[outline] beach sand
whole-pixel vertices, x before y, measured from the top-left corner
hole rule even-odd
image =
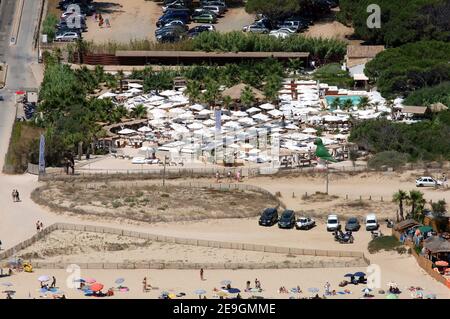
[[[0,278],[0,283],[9,282],[14,285],[10,288],[16,291],[15,298],[28,298],[30,293],[32,298],[40,298],[38,276],[43,275],[56,276],[57,284],[68,298],[94,298],[83,296],[81,292],[75,289],[69,289],[66,285],[66,281],[72,282],[75,277],[92,277],[105,286],[104,292],[110,287],[117,286],[114,283],[117,278],[122,277],[125,281],[122,285],[130,288],[130,292],[118,293],[112,298],[156,298],[164,291],[176,294],[180,292],[186,293],[186,298],[199,298],[193,293],[197,289],[204,289],[208,298],[213,298],[212,288],[221,288],[220,281],[225,280],[232,280],[232,286],[244,291],[246,280],[252,281],[250,286],[254,287],[254,279],[258,278],[264,291],[260,294],[266,298],[289,298],[292,294],[279,294],[278,290],[282,285],[289,289],[299,285],[304,293],[299,295],[300,297],[309,296],[308,288],[316,287],[320,289],[320,296],[324,291],[324,283],[330,282],[332,290],[341,291],[347,288],[353,292],[350,294],[333,296],[329,298],[344,299],[360,298],[362,294],[361,290],[367,285],[349,285],[344,288],[338,287],[339,282],[343,280],[346,273],[359,271],[368,272],[363,268],[332,268],[322,269],[317,268],[313,269],[241,270],[205,270],[204,276],[206,280],[200,281],[199,270],[81,270],[81,274],[68,273],[64,270],[50,270],[40,269],[32,273],[21,273],[12,277]],[[378,254],[377,261],[381,268],[380,288],[386,290],[388,281],[395,281],[401,291],[400,299],[411,299],[411,293],[406,289],[411,286],[423,288],[425,293],[435,293],[439,299],[450,298],[450,292],[448,288],[432,279],[418,267],[413,257],[407,257],[386,253]],[[148,293],[142,293],[142,280],[147,275],[149,284],[157,288]],[[385,295],[375,294],[375,298],[385,298]],[[244,299],[251,296],[247,293],[242,293]]]

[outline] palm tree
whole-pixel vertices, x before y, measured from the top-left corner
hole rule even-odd
[[[213,106],[216,102],[219,96],[219,84],[214,80],[209,80],[206,84],[206,91],[204,92],[203,97],[204,102],[208,103],[209,106]]]
[[[135,106],[134,106],[131,111],[131,116],[136,117],[134,118],[140,119],[144,117],[147,117],[147,109],[143,104],[139,104]]]
[[[241,94],[240,98],[241,102],[244,106],[249,107],[255,100],[255,96],[254,96],[253,92],[249,86],[246,86],[241,92]]]
[[[334,98],[334,100],[332,102],[330,106],[332,109],[336,109],[340,108],[340,102],[339,98]]]
[[[363,96],[363,98],[362,96],[358,105],[358,108],[365,109],[366,109],[369,103],[369,98],[365,96]]]
[[[342,107],[344,110],[348,110],[353,107],[353,103],[351,99],[346,99],[343,104]]]
[[[268,77],[265,85],[264,86],[264,94],[266,99],[270,102],[276,102],[279,89],[280,89],[281,83],[281,78],[275,75],[276,76],[270,76]]]
[[[186,88],[185,93],[189,98],[190,103],[193,103],[198,101],[201,95],[200,87],[200,83],[194,80],[193,81],[189,81]]]
[[[423,209],[426,202],[423,196],[424,195],[421,191],[411,190],[408,195],[406,200],[408,205],[411,205],[411,211],[409,215],[413,218],[415,219],[419,219]]]
[[[399,205],[400,219],[403,220],[404,220],[403,206],[404,201],[407,200],[408,197],[406,192],[402,190],[400,190],[394,194],[393,197],[392,201],[398,204]],[[398,220],[398,215],[397,218]]]
[[[233,101],[231,97],[227,95],[223,97],[223,104],[225,108],[229,110],[230,106]]]
[[[124,75],[124,74],[123,70],[119,70],[117,73],[117,79],[119,82],[120,93],[122,93],[123,89],[123,81],[125,76]]]
[[[447,205],[445,200],[440,200],[437,202],[431,203],[433,215],[437,217],[440,217],[444,215],[446,211],[446,207]]]

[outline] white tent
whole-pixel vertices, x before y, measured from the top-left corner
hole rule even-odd
[[[274,117],[279,117],[283,115],[283,112],[280,111],[276,109],[272,110],[268,112],[267,113]]]
[[[266,103],[259,106],[259,108],[266,110],[271,110],[275,109],[275,106],[274,105],[269,103]]]
[[[178,94],[180,93],[174,90],[165,90],[167,91],[160,92],[159,95],[161,96],[170,97],[168,96],[173,96]]]
[[[295,130],[299,129],[299,127],[291,123],[287,125],[286,124],[285,129],[287,129]]]
[[[262,110],[256,107],[251,107],[251,108],[246,110],[246,112],[250,114],[255,113],[257,113],[261,111]]]
[[[249,115],[245,112],[241,111],[235,111],[237,112],[232,112],[232,115],[238,117],[245,117]]]
[[[197,122],[187,125],[188,128],[192,130],[198,130],[203,128],[203,125]]]
[[[200,111],[204,109],[204,106],[200,104],[195,104],[189,107],[189,108],[196,111]]]
[[[311,133],[313,134],[317,132],[317,130],[313,128],[304,128],[306,129],[302,130],[302,133],[307,133],[307,134]]]
[[[269,119],[269,117],[261,113],[259,113],[254,115],[253,114],[252,118],[255,119],[263,121],[268,121]]]
[[[140,93],[143,91],[141,90],[136,88],[132,88],[128,90],[127,93],[131,93],[133,94]]]

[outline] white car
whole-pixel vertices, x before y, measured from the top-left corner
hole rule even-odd
[[[61,42],[66,41],[74,41],[80,38],[80,36],[78,33],[74,32],[65,32],[65,33],[58,35],[55,37],[55,41]]]
[[[366,217],[365,223],[366,227],[366,230],[369,231],[377,230],[379,227],[379,225],[375,214],[368,214]]]
[[[270,31],[269,34],[271,36],[273,36],[277,38],[286,38],[290,36],[291,34],[292,33],[285,32],[278,30],[272,30],[274,31]]]
[[[442,185],[442,181],[440,181],[428,176],[424,177],[421,177],[417,179],[416,180],[416,187],[431,187],[440,186]]]
[[[295,226],[297,230],[301,230],[303,229],[307,230],[313,228],[315,225],[315,220],[309,217],[301,217],[297,219]]]
[[[340,225],[339,220],[337,215],[329,215],[327,219],[327,225],[326,223],[327,229],[327,231],[335,231],[340,229]]]

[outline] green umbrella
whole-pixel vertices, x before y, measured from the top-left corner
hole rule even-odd
[[[386,299],[398,299],[398,296],[395,294],[388,294],[386,297]]]
[[[433,228],[429,226],[422,226],[418,228],[421,233],[426,233],[434,230],[433,229]]]

